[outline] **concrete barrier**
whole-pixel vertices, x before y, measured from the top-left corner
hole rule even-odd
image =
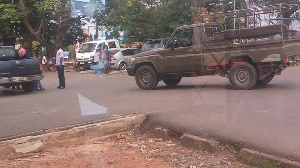
[[[139,129],[141,124],[143,123],[146,117],[145,115],[129,115],[125,116],[114,117],[111,119],[106,119],[106,121],[102,121],[90,124],[83,125],[71,127],[61,128],[51,130],[47,130],[46,133],[39,135],[35,135],[23,137],[5,141],[0,142],[0,159],[5,159],[14,158],[18,155],[29,154],[27,153],[37,152],[45,147],[48,143],[59,140],[69,139],[77,137],[93,138],[100,137],[116,133],[129,131],[135,129]]]

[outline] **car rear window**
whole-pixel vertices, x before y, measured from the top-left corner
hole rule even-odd
[[[1,47],[0,50],[0,59],[4,59],[15,58],[17,57],[15,49],[12,47]]]
[[[137,50],[129,49],[125,50],[122,51],[123,56],[133,55],[137,53]],[[136,51],[136,52],[135,53],[135,51]]]

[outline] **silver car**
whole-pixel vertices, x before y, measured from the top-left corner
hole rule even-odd
[[[111,52],[113,52],[113,55],[111,55],[110,62],[110,69],[121,70],[126,70],[128,65],[130,65],[130,61],[132,56],[138,53],[138,50],[135,48],[126,48],[119,51],[116,50]]]

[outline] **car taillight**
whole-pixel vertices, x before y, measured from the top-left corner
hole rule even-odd
[[[298,59],[300,59],[300,53],[298,56]]]
[[[116,58],[112,56],[111,57],[111,61],[116,60]]]

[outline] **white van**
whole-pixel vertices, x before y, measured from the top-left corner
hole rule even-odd
[[[96,52],[96,48],[99,44],[104,43],[108,46],[109,49],[120,49],[120,45],[118,40],[116,39],[109,39],[111,40],[93,41],[85,43],[81,46],[76,54],[76,65],[75,63],[76,70],[78,70],[82,67],[85,69],[89,69],[91,65],[95,64],[94,63],[94,56]]]

